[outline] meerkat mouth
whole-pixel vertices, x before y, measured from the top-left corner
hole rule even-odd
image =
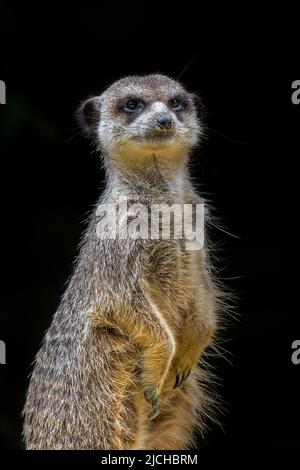
[[[168,142],[168,141],[176,139],[176,134],[174,130],[170,130],[163,130],[165,131],[158,130],[154,130],[147,133],[140,137],[139,140],[141,142],[153,143],[157,143]]]

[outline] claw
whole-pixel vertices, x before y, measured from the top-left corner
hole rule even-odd
[[[176,379],[174,387],[173,387],[174,389],[181,386],[182,383],[188,378],[190,374],[190,369],[188,372],[184,373],[180,373],[176,374]]]
[[[173,388],[175,389],[175,388],[179,387],[182,381],[182,375],[183,374],[180,373],[176,374],[176,380]]]
[[[158,391],[158,386],[150,386],[145,389],[144,394],[145,399],[151,406],[151,410],[149,415],[149,419],[152,420],[157,417],[160,411],[160,397]]]
[[[155,404],[152,404],[152,407],[148,417],[150,421],[151,420],[154,420],[158,415],[160,411],[160,399],[158,396]]]
[[[191,370],[189,370],[186,374],[184,378],[184,380],[187,380],[190,374]]]

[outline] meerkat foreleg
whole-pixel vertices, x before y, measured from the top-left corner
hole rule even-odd
[[[176,377],[174,388],[179,387],[188,377],[192,368],[197,364],[205,348],[211,341],[216,325],[214,308],[212,306],[204,312],[199,307],[191,311],[184,317],[176,343],[177,343],[176,352],[172,365],[173,370],[175,371]]]
[[[147,305],[138,311],[133,309],[125,315],[123,312],[114,316],[114,318],[108,326],[115,326],[125,335],[129,337],[138,347],[141,352],[141,381],[144,391],[145,400],[151,405],[151,410],[149,416],[151,420],[160,412],[160,393],[164,382],[172,362],[175,352],[175,341],[173,336],[165,322],[158,315],[153,306]],[[105,319],[101,320],[101,327],[105,326]]]

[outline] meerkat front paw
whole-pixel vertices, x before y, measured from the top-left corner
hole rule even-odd
[[[187,380],[193,367],[197,364],[197,359],[199,358],[192,360],[191,358],[182,356],[184,357],[181,357],[175,358],[173,365],[173,369],[174,371],[176,376],[175,380],[174,389],[181,386],[182,383],[186,380]]]
[[[160,401],[159,386],[155,385],[151,386],[149,386],[145,388],[144,393],[145,400],[150,404],[151,408],[150,414],[149,415],[149,419],[152,420],[159,414],[160,410]]]
[[[185,325],[185,334],[178,343],[177,351],[172,364],[172,368],[176,376],[174,388],[178,387],[188,378],[193,367],[195,367],[200,359],[203,352],[206,347],[210,342],[214,331],[214,318],[206,325],[201,324],[201,328],[191,321],[189,325],[188,321]]]

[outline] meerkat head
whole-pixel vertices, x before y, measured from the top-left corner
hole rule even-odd
[[[154,156],[158,159],[176,160],[186,157],[198,142],[201,135],[202,127],[196,108],[199,104],[199,99],[193,94],[188,92],[176,81],[166,76],[156,75],[126,77],[114,83],[99,96],[91,97],[80,106],[79,117],[85,133],[96,143],[105,159],[125,163],[131,161],[139,162]]]

